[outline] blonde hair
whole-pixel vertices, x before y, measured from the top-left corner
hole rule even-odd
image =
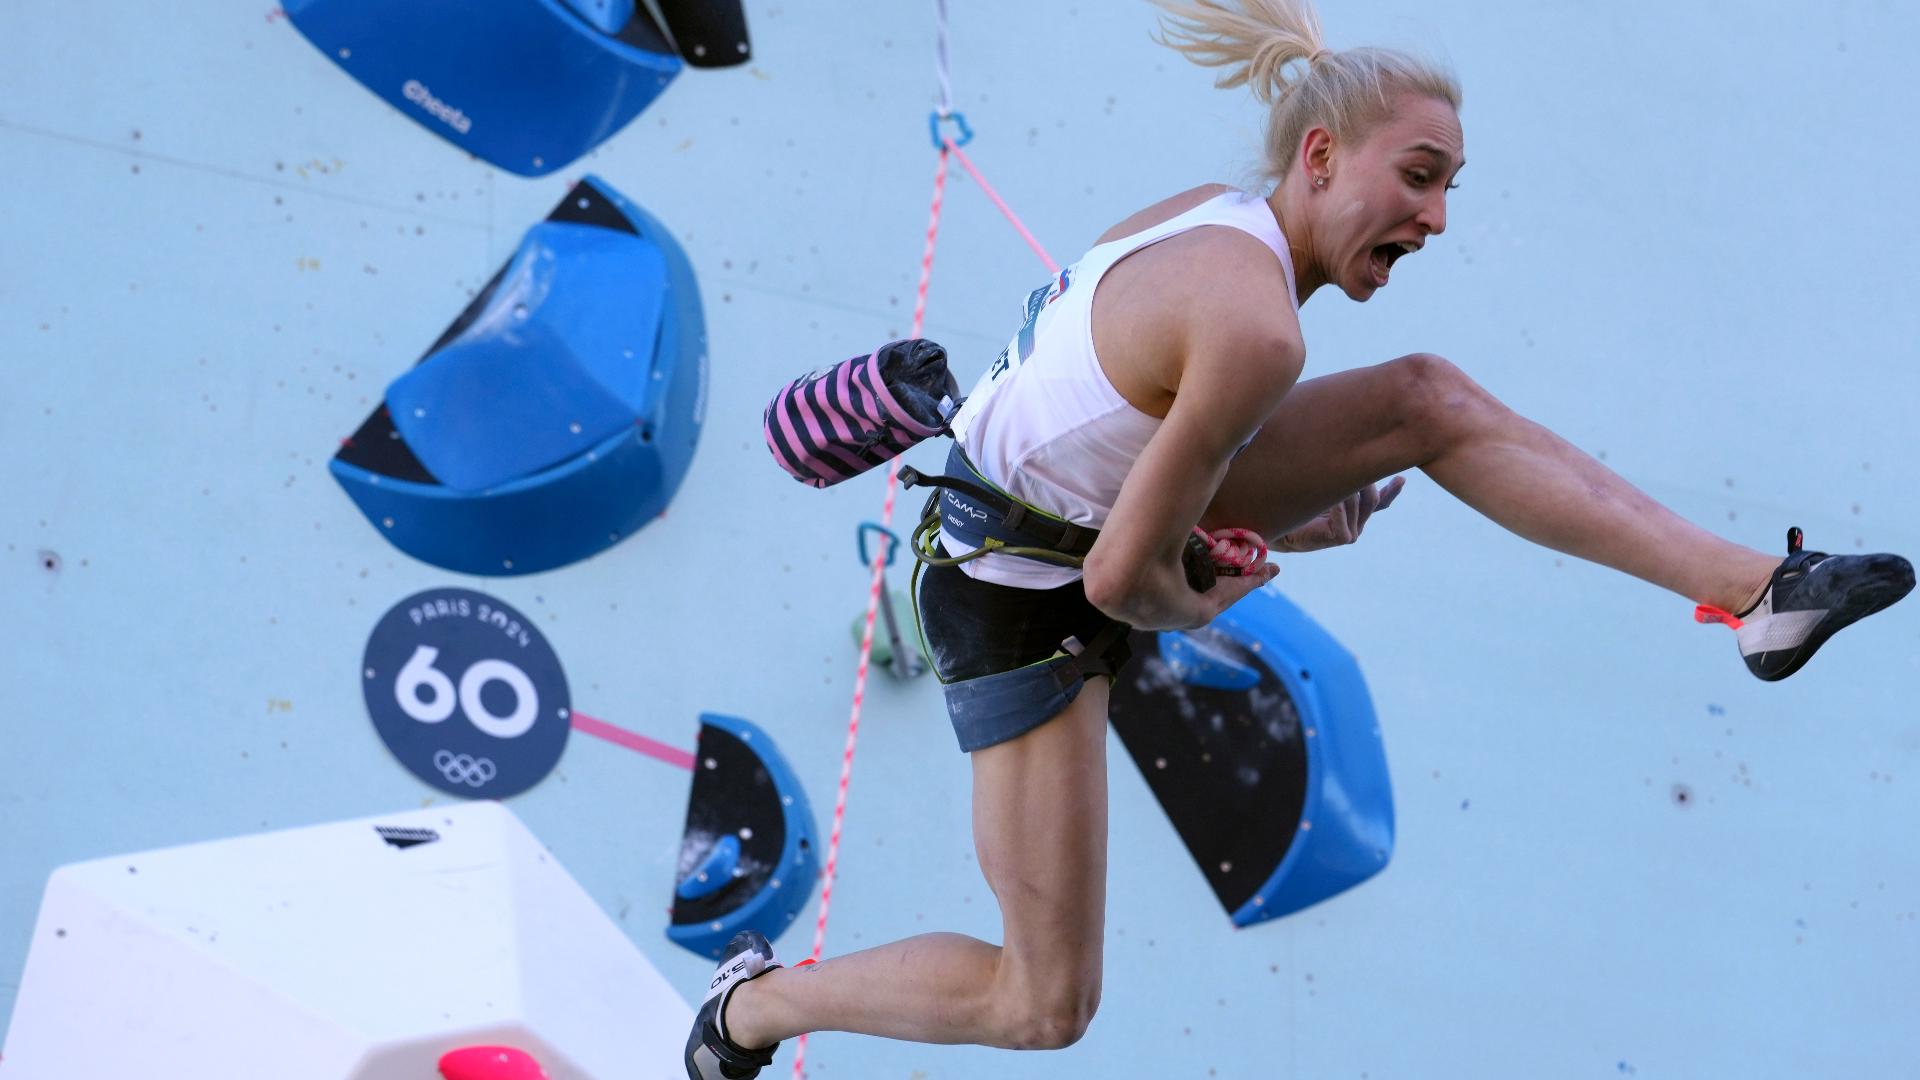
[[[1157,40],[1204,66],[1228,69],[1215,82],[1221,88],[1249,87],[1257,99],[1270,107],[1263,148],[1263,174],[1278,183],[1292,167],[1306,131],[1323,125],[1339,140],[1357,140],[1391,112],[1395,96],[1404,92],[1442,100],[1458,110],[1462,93],[1455,75],[1438,65],[1397,50],[1369,46],[1336,51],[1326,49],[1319,20],[1309,0],[1151,0],[1164,11]]]

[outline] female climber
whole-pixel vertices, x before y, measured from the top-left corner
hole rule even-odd
[[[1511,411],[1445,358],[1423,353],[1307,380],[1298,306],[1327,286],[1363,302],[1388,285],[1394,266],[1446,229],[1448,189],[1464,163],[1458,82],[1430,63],[1385,48],[1326,49],[1309,0],[1155,0],[1165,11],[1161,40],[1197,63],[1225,69],[1218,86],[1248,86],[1268,108],[1263,155],[1271,189],[1264,197],[1213,184],[1180,193],[1125,218],[1029,301],[1025,324],[955,416],[953,474],[1057,527],[1043,540],[1068,547],[1060,522],[1094,537],[1082,560],[1044,559],[990,550],[1008,538],[977,526],[973,496],[942,487],[941,549],[976,559],[927,567],[918,597],[927,643],[972,774],[977,860],[1003,914],[1002,943],[935,932],[788,970],[755,933],[736,938],[699,1012],[687,1053],[693,1080],[750,1077],[768,1063],[779,1040],[827,1029],[927,1042],[1062,1048],[1080,1039],[1100,1002],[1107,852],[1106,678],[1125,658],[1123,629],[1198,628],[1273,575],[1273,566],[1253,560],[1197,591],[1187,550],[1195,530],[1251,529],[1282,553],[1352,543],[1415,467],[1476,511],[1532,542],[1633,575],[1697,602],[1702,617],[1732,625],[1747,668],[1766,681],[1790,676],[1837,630],[1902,598],[1915,582],[1910,562],[1895,555],[1831,555],[1801,549],[1794,529],[1785,559],[1733,544],[1687,522],[1545,428]]]

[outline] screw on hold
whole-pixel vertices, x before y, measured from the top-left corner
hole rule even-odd
[[[42,569],[50,573],[58,573],[62,568],[62,559],[58,553],[50,549],[41,549],[37,555],[38,562]]]

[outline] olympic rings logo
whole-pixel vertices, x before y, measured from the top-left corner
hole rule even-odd
[[[457,754],[443,748],[437,752],[434,758],[434,765],[450,783],[463,784],[478,788],[491,781],[497,776],[497,766],[489,759],[484,757],[476,758],[463,753]]]

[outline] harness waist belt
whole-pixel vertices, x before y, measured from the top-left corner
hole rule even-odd
[[[956,443],[949,453],[945,476],[929,476],[905,465],[898,472],[903,486],[928,486],[936,489],[929,503],[927,518],[936,520],[955,541],[977,549],[1015,548],[1042,549],[1075,566],[1090,552],[1099,530],[1071,523],[1031,506],[997,489],[974,467]]]

